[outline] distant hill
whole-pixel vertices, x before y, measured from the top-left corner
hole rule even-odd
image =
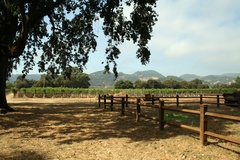
[[[240,76],[240,73],[229,73],[221,75],[216,75],[200,76],[193,74],[185,74],[178,77],[176,76],[168,76],[166,77],[159,73],[153,70],[150,70],[146,71],[138,71],[132,74],[119,73],[117,80],[129,80],[133,82],[140,80],[146,81],[150,79],[158,79],[162,81],[163,81],[170,78],[180,81],[190,81],[195,79],[199,79],[203,81],[203,83],[207,84],[210,86],[218,84],[230,84],[234,82],[237,76]],[[103,75],[103,71],[99,71],[101,72],[95,72],[91,74],[89,74],[90,80],[91,78],[90,83],[92,87],[113,87],[114,85],[114,76],[112,73]]]
[[[132,74],[132,75],[137,77],[137,80],[141,80],[146,81],[150,79],[158,79],[163,80],[165,77],[161,74],[153,70],[149,70],[145,71],[138,71]]]
[[[133,82],[137,81],[138,80],[146,81],[150,79],[158,79],[162,81],[167,80],[165,79],[171,78],[180,81],[186,80],[184,81],[190,81],[195,79],[199,79],[203,81],[203,83],[207,84],[210,86],[218,84],[229,84],[234,82],[238,75],[240,78],[240,73],[228,73],[220,75],[216,75],[200,76],[193,74],[185,74],[178,77],[173,75],[171,76],[165,76],[153,70],[148,70],[146,71],[138,71],[132,74],[128,74],[121,72],[119,74],[117,80],[129,80]],[[91,87],[102,87],[100,88],[109,87],[113,87],[115,82],[115,78],[113,73],[106,73],[105,75],[103,71],[98,71],[93,73],[89,74],[90,82]],[[26,76],[27,79],[39,80],[41,76],[40,74],[31,74]],[[21,74],[13,74],[9,79],[10,82],[14,82],[18,76],[21,76]]]
[[[118,74],[118,78],[115,80],[129,80],[133,82],[138,81],[136,80],[141,80],[146,81],[150,79],[158,79],[163,80],[165,77],[161,74],[153,70],[150,70],[146,71],[138,71],[132,74],[126,74],[121,72]],[[115,78],[113,73],[109,73],[103,74],[103,71],[99,71],[97,72],[96,72],[89,74],[91,87],[112,87],[114,86]]]
[[[26,79],[29,79],[32,80],[30,79],[35,80],[40,80],[41,76],[41,74],[30,74],[26,76]],[[13,82],[17,79],[18,76],[22,76],[22,74],[12,74],[11,77],[8,78],[8,81]]]
[[[114,85],[114,82],[115,78],[113,73],[105,73],[105,75],[103,71],[99,71],[89,74],[90,82],[91,87],[110,87]]]
[[[178,81],[181,81],[185,80],[181,78],[176,76],[168,76],[164,78],[164,80],[169,79],[174,79]]]
[[[237,78],[235,77],[240,76],[240,73],[224,73],[226,74],[222,74],[221,76],[232,77]]]
[[[201,77],[199,78],[202,80],[207,84],[211,86],[211,85],[222,84],[230,84],[234,82],[237,76],[236,77],[228,76],[230,77],[223,75],[210,75]]]
[[[197,79],[201,79],[199,78],[201,77],[194,74],[183,74],[185,75],[181,75],[180,78],[184,80],[189,81],[193,80],[197,78]]]

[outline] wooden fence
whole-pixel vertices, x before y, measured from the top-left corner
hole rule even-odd
[[[199,103],[200,104],[210,104],[215,105],[218,107],[220,107],[220,105],[225,105],[223,96],[218,95],[212,96],[202,96],[202,95],[191,97],[180,97],[179,95],[173,96],[168,96],[170,97],[164,96],[157,96],[151,95],[150,100],[144,100],[153,105],[154,105],[156,100],[158,104],[158,100],[160,99],[165,101],[165,104],[172,104],[178,106],[179,106],[182,104],[186,105],[187,104]],[[129,98],[134,99],[140,98],[143,99],[147,98],[145,97],[129,97],[128,95],[124,96],[118,96],[116,97],[104,95],[99,95],[98,99],[99,103],[100,106],[101,102],[101,98],[102,99],[105,101],[103,102],[104,106],[110,103],[110,104],[113,103],[113,99],[116,99],[125,98],[126,104],[128,104],[128,102]],[[193,101],[188,101],[191,99],[196,99]],[[239,101],[238,106],[240,109],[240,103]],[[107,102],[107,100],[110,101],[112,102]]]
[[[106,110],[107,105],[109,105],[111,110],[113,110],[113,105],[118,104],[122,105],[121,106],[121,115],[124,115],[126,110],[126,109],[130,106],[128,105],[135,106],[135,112],[130,112],[135,114],[136,116],[136,121],[139,122],[140,118],[141,117],[149,119],[156,121],[158,121],[160,130],[164,130],[165,123],[166,124],[176,126],[196,132],[200,134],[200,140],[202,145],[206,145],[207,143],[207,138],[208,136],[220,139],[234,143],[240,145],[240,139],[233,138],[228,136],[221,135],[213,132],[208,131],[208,117],[212,117],[227,120],[240,122],[240,118],[239,116],[235,116],[220,114],[209,112],[207,110],[209,105],[203,104],[203,101],[201,101],[204,97],[200,96],[200,110],[181,109],[181,108],[166,107],[165,105],[165,101],[159,99],[156,105],[156,102],[155,104],[156,99],[152,97],[153,98],[151,103],[142,103],[144,97],[132,97],[128,97],[127,95],[124,97],[116,97],[103,95],[103,96],[99,95],[99,100],[98,98],[99,106],[100,108],[101,106],[101,100],[103,100],[104,107]],[[180,112],[190,114],[199,115],[200,119],[199,122],[199,126],[201,127],[193,127],[188,125],[175,123],[173,122],[169,122],[165,120],[165,111]],[[141,114],[141,106],[145,106],[158,109],[158,118],[155,118],[148,115]],[[136,100],[134,101],[129,101],[129,98],[133,99],[134,98]],[[217,99],[217,103],[213,103],[218,106],[219,102]],[[176,96],[176,100],[180,97]],[[216,97],[219,99],[219,96]]]
[[[208,117],[211,117],[223,119],[227,120],[240,122],[240,117],[214,113],[208,112],[207,111],[208,105],[200,104],[200,111],[195,110],[183,109],[177,109],[166,107],[164,107],[164,101],[160,101],[159,110],[159,128],[162,130],[164,130],[164,124],[167,124],[176,126],[190,130],[196,132],[200,133],[200,140],[203,145],[207,144],[207,136],[208,136],[220,139],[234,143],[239,144],[240,146],[240,139],[237,139],[230,137],[218,134],[208,131],[208,127],[207,129],[208,123]],[[186,125],[174,123],[166,122],[164,119],[164,111],[166,111],[166,110],[178,112],[200,115],[200,128],[198,128]]]

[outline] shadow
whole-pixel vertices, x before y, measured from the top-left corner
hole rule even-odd
[[[214,144],[220,148],[225,149],[223,150],[227,150],[236,154],[240,155],[240,151],[238,150],[236,150],[236,151],[228,148],[224,146],[218,144]],[[211,143],[210,142],[210,144],[211,144]]]
[[[240,131],[237,126],[237,128],[233,128],[232,125],[239,125],[239,122],[231,120],[216,118],[209,116],[207,118],[208,125],[207,123],[207,130],[212,132],[224,135],[232,135],[234,134],[238,136],[239,139],[240,137],[240,135],[235,133],[240,133]],[[239,117],[240,115],[240,109],[227,106],[222,106],[218,108],[216,105],[208,105],[208,107],[207,112],[220,114],[225,115],[235,116]],[[200,115],[196,115],[185,113],[183,113],[173,111],[165,111],[165,113],[172,113],[170,114],[176,113],[180,113],[179,115],[181,116],[181,114],[183,115],[182,117],[178,117],[175,118],[173,117],[169,119],[176,119],[178,118],[178,120],[188,125],[196,127],[199,127],[200,121],[199,123]],[[192,105],[183,105],[180,107],[178,108],[183,109],[187,109],[200,111],[200,106],[198,105],[194,105],[190,104]],[[184,116],[188,117],[184,119]],[[179,107],[174,107],[177,108]]]
[[[1,152],[0,155],[0,160],[27,160],[25,159],[30,160],[48,160],[49,158],[45,156],[42,155],[42,154],[34,152],[35,151],[23,150],[19,150],[21,151],[16,151],[12,153],[6,154],[8,155],[4,154],[4,156]]]
[[[90,103],[81,102],[73,103],[20,103],[22,104],[12,103],[11,106],[18,111],[6,114],[0,116],[1,120],[0,123],[0,129],[4,132],[0,132],[0,136],[8,134],[13,132],[21,135],[21,138],[39,138],[53,140],[57,140],[57,143],[62,144],[70,144],[83,141],[97,139],[124,138],[128,138],[132,141],[152,141],[174,137],[181,135],[190,135],[198,140],[199,134],[183,129],[171,126],[166,126],[164,131],[160,131],[157,121],[155,122],[141,118],[140,122],[135,122],[135,116],[127,111],[124,116],[121,116],[119,110],[110,111],[109,109],[97,108],[98,104],[94,102]],[[222,130],[226,130],[223,124],[219,129]]]
[[[142,118],[139,123],[135,122],[135,115],[127,112],[126,111],[125,116],[121,116],[119,110],[110,111],[101,108],[97,108],[97,103],[70,103],[64,104],[60,103],[56,104],[38,103],[37,104],[28,102],[19,104],[15,103],[10,104],[18,111],[2,115],[0,125],[4,132],[0,134],[8,134],[14,127],[14,132],[21,133],[22,137],[25,138],[30,136],[36,138],[57,139],[59,143],[64,143],[69,144],[75,142],[79,142],[84,140],[99,139],[118,138],[125,137],[129,138],[133,141],[146,141],[154,139],[163,139],[168,138],[182,134],[188,134],[188,132],[184,130],[180,132],[173,127],[167,127],[164,132],[161,132],[158,127],[158,123],[149,121]]]

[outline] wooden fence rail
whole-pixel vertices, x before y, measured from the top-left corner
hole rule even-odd
[[[165,101],[165,103],[170,104],[176,104],[176,106],[180,106],[180,104],[190,104],[194,103],[203,104],[209,104],[216,105],[219,109],[220,105],[224,105],[226,104],[222,102],[224,98],[223,97],[219,95],[213,96],[203,96],[201,95],[197,97],[181,97],[178,95],[169,97],[157,96],[151,95],[151,96],[150,100],[144,100],[146,97],[130,97],[128,95],[124,96],[120,96],[116,97],[103,95],[101,97],[100,93],[98,99],[99,104],[99,108],[101,105],[101,99],[105,100],[104,101],[104,108],[106,108],[106,105],[110,103],[111,105],[116,104],[121,102],[116,102],[116,99],[122,99],[120,98],[124,97],[126,102],[126,107],[127,107],[129,103],[128,102],[130,98],[132,99],[136,99],[139,98],[143,99],[145,102],[150,103],[153,105],[154,105],[156,100],[158,104],[158,100],[161,99]],[[188,100],[186,99],[195,99],[195,101],[185,101],[183,100]],[[167,101],[167,100],[172,99],[174,100],[172,101]],[[239,101],[238,107],[240,108],[240,103]],[[108,99],[111,102],[107,102]],[[210,99],[211,101],[208,100]],[[168,99],[166,100],[164,99]],[[197,100],[198,98],[198,102]]]
[[[136,115],[136,121],[139,122],[141,117],[157,121],[159,122],[159,129],[164,131],[164,127],[166,123],[167,124],[180,127],[186,129],[196,132],[200,134],[200,140],[202,145],[206,145],[207,143],[207,138],[208,136],[220,139],[234,143],[240,145],[240,139],[233,138],[231,137],[218,134],[208,131],[208,117],[212,117],[227,120],[240,122],[240,117],[238,116],[233,116],[221,114],[213,113],[207,111],[208,105],[200,103],[200,110],[195,110],[185,109],[175,108],[165,107],[165,101],[161,100],[158,101],[158,105],[157,105],[153,103],[151,105],[144,103],[146,104],[141,103],[142,98],[136,98],[136,102],[130,102],[129,103],[128,98],[133,98],[128,96],[124,97],[112,97],[114,96],[107,97],[106,95],[102,96],[99,95],[99,107],[101,107],[101,99],[105,100],[104,101],[104,106],[105,110],[108,103],[110,105],[110,109],[113,110],[113,105],[116,104],[121,104],[121,115],[124,115],[125,110],[127,105],[132,104],[136,105],[136,110],[134,114]],[[194,127],[183,124],[173,123],[175,122],[169,122],[165,120],[165,114],[164,114],[167,110],[169,111],[186,113],[188,114],[192,114],[199,115],[200,117],[200,127]],[[153,108],[157,108],[159,109],[158,118],[156,118],[146,115],[141,114],[141,106],[148,106]],[[107,98],[109,100],[110,98],[110,102],[107,102]],[[119,100],[114,100],[116,98]]]
[[[203,145],[207,144],[207,136],[208,136],[220,139],[234,143],[239,144],[240,146],[240,139],[238,139],[222,135],[211,132],[207,130],[208,123],[207,119],[209,118],[207,117],[211,117],[223,119],[240,122],[240,117],[214,113],[208,112],[207,113],[207,109],[208,105],[201,104],[200,107],[200,111],[191,110],[185,109],[176,109],[164,107],[164,101],[161,101],[159,106],[159,128],[162,130],[164,130],[164,124],[168,124],[191,130],[200,133],[200,140]],[[166,122],[164,119],[164,111],[166,110],[178,112],[182,112],[192,114],[196,114],[200,115],[200,128],[193,127],[181,124],[180,125],[175,123]]]

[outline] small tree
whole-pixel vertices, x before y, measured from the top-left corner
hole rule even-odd
[[[133,88],[133,83],[131,81],[127,80],[123,81],[125,80],[121,80],[117,81],[114,85],[114,88],[119,89],[129,89]]]
[[[14,87],[14,86],[11,82],[7,82],[6,85],[6,89],[10,90],[10,89]]]
[[[126,80],[125,83],[125,88],[123,89],[130,89],[134,88],[134,86],[132,82],[128,80]]]
[[[33,84],[33,87],[57,87],[56,82],[55,82],[59,76],[57,75],[54,76],[49,73],[41,75],[40,81],[39,79],[37,82]]]
[[[230,85],[231,87],[236,88],[240,88],[240,77],[238,75],[237,78],[236,77],[235,82]]]
[[[189,83],[188,82],[184,80],[185,81],[181,81],[179,82],[180,88],[184,88],[185,89],[189,88]]]
[[[63,85],[64,87],[77,88],[89,88],[90,84],[89,81],[90,79],[88,75],[84,73],[83,73],[77,68],[72,68],[73,70],[71,75],[70,78],[62,76],[61,77],[63,81],[64,85]]]
[[[164,86],[160,80],[157,80],[151,79],[147,81],[147,88],[164,88]]]
[[[180,85],[178,81],[171,78],[170,78],[168,79],[167,79],[163,81],[163,85],[167,88],[171,88],[176,89],[180,88]]]
[[[195,89],[198,88],[203,89],[204,88],[208,88],[210,87],[206,84],[203,84],[202,80],[196,78],[196,79],[190,81],[189,84],[189,88]]]
[[[147,82],[145,81],[137,80],[134,84],[134,88],[141,88],[139,89],[143,88],[147,88]]]
[[[28,88],[32,87],[35,82],[34,80],[30,80],[25,78],[21,76],[18,76],[15,82],[14,81],[14,86],[19,89],[24,88]]]

